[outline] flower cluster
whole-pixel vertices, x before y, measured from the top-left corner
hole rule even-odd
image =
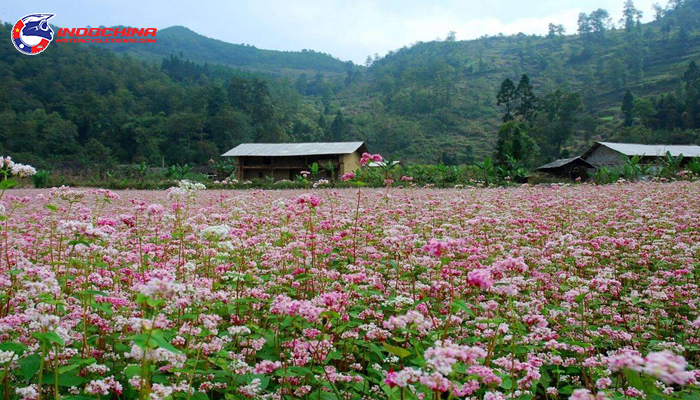
[[[13,190],[5,192],[0,255],[0,363],[2,394],[11,400],[63,398],[186,399],[421,399],[516,400],[693,399],[700,388],[700,274],[700,209],[696,208],[700,181],[678,181],[671,183],[647,182],[602,186],[549,186],[465,190],[337,189],[261,191],[206,190],[186,181],[167,191],[111,191],[92,189]]]
[[[36,169],[32,166],[19,163],[15,163],[10,156],[0,156],[0,170],[5,172],[6,177],[10,176],[17,177],[21,178],[31,176],[36,174]]]
[[[379,154],[374,154],[366,153],[366,152],[362,154],[360,161],[360,165],[365,166],[363,165],[367,165],[370,162],[380,163],[383,161],[383,157]]]

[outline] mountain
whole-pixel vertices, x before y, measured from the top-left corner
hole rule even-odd
[[[174,54],[181,54],[186,58],[202,63],[209,63],[220,64],[252,71],[282,75],[297,75],[304,72],[313,73],[341,74],[345,72],[345,62],[325,53],[316,52],[312,50],[288,51],[262,50],[250,45],[228,43],[203,36],[183,26],[173,26],[164,29],[158,30],[155,43],[116,43],[99,45],[119,53],[129,53],[138,58],[156,61]]]
[[[576,154],[596,140],[680,144],[697,143],[700,139],[700,72],[695,62],[700,61],[700,0],[679,0],[659,11],[657,20],[643,25],[632,16],[616,29],[604,9],[579,16],[579,32],[566,36],[561,27],[551,23],[548,37],[522,35],[484,37],[476,40],[458,41],[451,34],[447,39],[413,44],[372,60],[368,67],[360,67],[317,52],[273,52],[209,39],[177,26],[158,32],[158,44],[113,44],[98,46],[54,43],[38,57],[24,57],[7,41],[0,41],[0,153],[20,155],[38,166],[75,160],[101,166],[120,163],[175,164],[204,164],[241,142],[324,141],[364,140],[372,151],[397,158],[406,163],[470,164],[498,154],[501,163],[509,157],[525,167]],[[11,25],[0,25],[0,36],[9,35]]]
[[[0,152],[41,168],[51,168],[68,163],[78,163],[89,167],[87,173],[111,171],[119,164],[144,163],[148,165],[198,164],[202,165],[238,144],[247,141],[273,141],[301,139],[308,135],[320,135],[315,128],[319,113],[314,103],[306,104],[285,78],[251,73],[223,66],[198,64],[173,55],[158,63],[139,60],[128,54],[118,54],[103,48],[73,43],[52,43],[40,56],[28,57],[15,50],[11,40],[1,40],[0,45]],[[0,23],[0,36],[9,37],[13,25]]]
[[[685,96],[681,78],[690,61],[700,61],[700,1],[680,1],[679,10],[667,9],[659,20],[646,24],[636,24],[630,29],[618,28],[573,35],[552,34],[548,37],[523,35],[486,37],[468,41],[445,40],[420,43],[394,51],[372,63],[359,82],[346,87],[336,95],[336,100],[346,116],[356,122],[357,137],[367,139],[371,148],[378,148],[389,154],[399,154],[406,159],[465,162],[483,159],[493,152],[504,109],[498,106],[496,96],[503,81],[508,78],[516,82],[526,73],[540,99],[557,89],[580,94],[582,102],[572,136],[563,146],[567,154],[575,154],[595,140],[623,138],[621,107],[623,96],[628,89],[642,108],[659,95]],[[629,137],[625,140],[696,140],[697,136],[681,138],[653,137]],[[634,124],[642,126],[643,116],[637,115]],[[550,157],[567,156],[552,153]]]

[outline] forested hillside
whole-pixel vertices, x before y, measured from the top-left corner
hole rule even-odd
[[[185,58],[195,60],[201,63],[215,63],[252,71],[281,75],[290,75],[295,76],[301,73],[312,73],[321,72],[331,74],[341,74],[345,72],[346,66],[344,62],[328,54],[318,52],[311,50],[304,50],[296,52],[259,49],[252,45],[227,43],[219,40],[208,38],[182,26],[174,26],[157,31],[157,43],[112,43],[100,45],[120,53],[127,52],[139,58],[150,60],[159,60],[172,54],[182,54]]]
[[[553,20],[547,37],[521,35],[485,37],[477,40],[457,41],[452,33],[444,40],[414,44],[384,56],[369,58],[364,68],[322,54],[271,52],[211,40],[178,26],[158,32],[158,46],[116,47],[53,43],[40,57],[23,57],[8,41],[0,41],[0,150],[39,166],[70,161],[106,168],[116,163],[203,164],[241,142],[366,140],[371,150],[409,162],[473,163],[494,155],[502,163],[509,160],[526,167],[578,152],[597,139],[649,142],[697,143],[700,126],[700,76],[692,61],[700,61],[700,0],[683,0],[658,10],[655,22],[639,24],[639,12],[629,0],[624,6],[626,18],[614,24],[605,9],[580,15],[578,32],[566,32]],[[0,36],[9,34],[10,25],[0,26]]]
[[[106,170],[117,163],[145,162],[151,165],[204,164],[242,141],[271,141],[299,139],[318,133],[314,131],[319,115],[313,105],[305,103],[289,82],[268,77],[263,78],[224,67],[199,65],[174,56],[156,64],[136,60],[104,49],[73,44],[53,43],[41,56],[27,57],[16,51],[8,39],[0,42],[0,142],[2,154],[11,154],[18,159],[42,168],[61,162],[76,162]],[[0,25],[0,36],[9,34],[11,25]]]
[[[520,35],[487,37],[470,41],[455,41],[451,34],[445,40],[414,44],[391,53],[384,58],[367,61],[371,65],[362,83],[351,86],[339,93],[338,100],[345,112],[353,117],[359,135],[389,153],[403,153],[405,157],[432,161],[465,162],[482,159],[493,152],[504,109],[497,106],[497,94],[503,81],[508,78],[517,81],[526,73],[535,92],[543,100],[550,92],[573,93],[580,96],[581,105],[572,112],[572,135],[560,145],[567,152],[575,152],[595,139],[616,138],[627,140],[685,142],[698,140],[697,131],[686,131],[699,126],[691,124],[641,125],[649,118],[660,95],[670,94],[674,98],[682,98],[686,95],[682,78],[691,60],[700,60],[700,1],[674,1],[673,7],[657,9],[657,20],[648,24],[638,23],[639,13],[629,1],[625,6],[626,18],[611,29],[613,22],[605,10],[596,10],[579,18],[579,31],[567,36],[555,20],[550,26],[550,34],[546,37]],[[622,100],[628,89],[635,100],[633,128],[623,129]],[[560,156],[545,148],[545,160]],[[538,141],[549,141],[546,136]]]

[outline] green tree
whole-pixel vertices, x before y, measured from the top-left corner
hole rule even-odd
[[[620,21],[623,25],[627,33],[628,32],[632,32],[634,31],[638,21],[640,21],[644,14],[634,6],[633,0],[626,0],[623,7],[623,16]]]
[[[598,42],[604,42],[606,38],[606,31],[610,29],[612,24],[612,20],[607,10],[600,8],[589,14],[590,26],[592,30],[593,35]]]
[[[563,25],[561,24],[556,24],[550,23],[548,26],[548,33],[547,37],[551,39],[557,38],[562,36],[564,35],[566,31]]]
[[[571,137],[578,120],[578,116],[582,108],[581,94],[568,92],[559,89],[546,95],[543,100],[534,131],[534,135],[544,156],[548,158],[557,158],[561,156],[562,148],[568,141]]]
[[[343,113],[339,110],[336,115],[331,125],[330,130],[330,137],[332,141],[339,142],[344,140],[347,134],[347,124],[343,117]]]
[[[516,87],[511,79],[507,78],[502,82],[501,87],[497,95],[497,106],[505,106],[505,112],[502,119],[504,123],[514,119],[514,115],[513,113],[517,96],[516,91]]]
[[[532,124],[537,112],[539,99],[534,93],[534,88],[530,83],[529,77],[527,75],[523,74],[516,88],[515,93],[517,99],[519,103],[515,110],[515,115],[523,122],[529,125]]]
[[[537,144],[527,133],[524,125],[516,121],[508,121],[503,124],[499,131],[494,158],[496,165],[503,167],[509,165],[509,161],[513,159],[518,165],[531,166],[539,155],[539,150]]]
[[[626,90],[622,100],[622,104],[621,109],[624,120],[623,125],[626,127],[632,126],[634,117],[633,113],[634,107],[634,97],[630,91]]]

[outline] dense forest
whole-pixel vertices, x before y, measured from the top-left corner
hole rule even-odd
[[[346,63],[328,54],[322,53],[307,49],[298,52],[266,50],[247,44],[233,44],[205,37],[196,33],[185,27],[179,26],[175,26],[158,30],[156,43],[111,43],[98,45],[120,53],[128,52],[136,57],[148,60],[159,60],[172,54],[187,53],[187,58],[196,60],[201,63],[215,63],[253,71],[273,73],[283,75],[297,75],[304,72],[309,73],[321,72],[329,74],[344,74]]]
[[[697,143],[700,129],[700,74],[694,61],[700,61],[700,0],[680,0],[657,8],[654,22],[640,24],[641,14],[629,0],[623,6],[624,19],[613,22],[606,9],[579,15],[578,31],[568,33],[553,20],[546,37],[522,35],[484,37],[477,40],[457,41],[453,32],[443,40],[414,44],[382,56],[369,57],[361,67],[317,52],[273,52],[211,40],[179,26],[158,32],[158,47],[118,47],[54,43],[39,57],[25,57],[14,49],[9,41],[0,41],[0,151],[42,168],[69,161],[106,168],[113,164],[145,162],[149,165],[204,164],[241,142],[366,140],[371,150],[412,162],[453,164],[472,163],[492,155],[497,162],[527,167],[578,152],[596,139],[658,143]],[[10,24],[0,25],[0,36],[9,34]]]
[[[567,36],[562,26],[553,22],[546,37],[522,35],[485,37],[470,41],[456,41],[452,32],[444,40],[416,44],[395,51],[380,59],[368,58],[369,68],[363,81],[344,90],[338,96],[344,112],[352,116],[358,133],[388,153],[399,153],[406,158],[453,163],[468,163],[492,155],[498,140],[504,112],[497,95],[505,79],[516,82],[526,73],[534,96],[540,99],[528,127],[528,135],[540,145],[534,162],[543,162],[580,151],[594,140],[620,140],[663,143],[689,143],[698,141],[697,125],[675,122],[651,122],[667,112],[670,120],[683,118],[682,106],[691,96],[683,79],[690,62],[700,60],[700,0],[672,1],[667,7],[657,7],[655,21],[645,24],[638,22],[641,14],[630,0],[621,5],[625,17],[614,24],[608,11],[599,9],[579,16],[578,31]],[[551,107],[566,101],[579,102],[576,98],[581,102],[562,123],[558,128],[566,131],[563,138],[549,137],[559,135],[550,129],[562,115],[552,114]],[[633,96],[634,108],[626,122],[621,108],[627,90]]]

